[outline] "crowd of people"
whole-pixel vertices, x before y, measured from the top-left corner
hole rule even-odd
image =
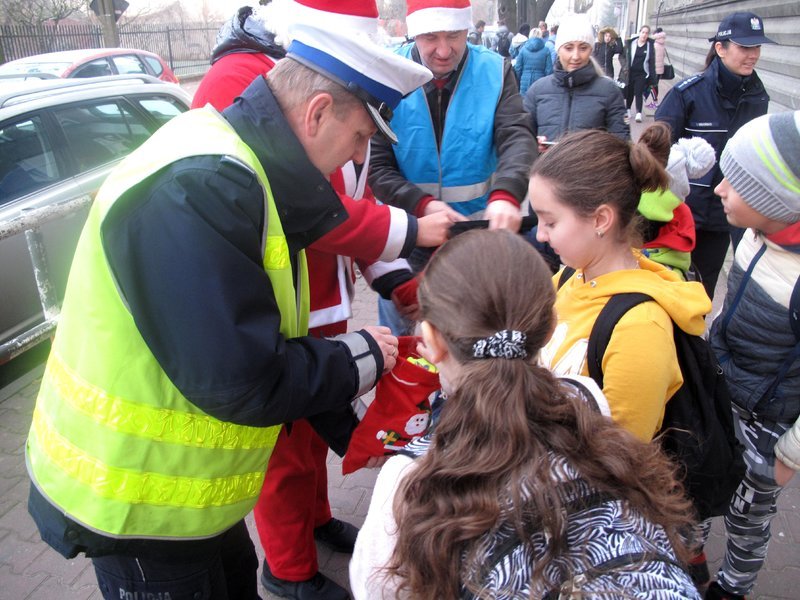
[[[484,46],[468,0],[408,0],[406,21],[411,42],[392,52],[376,43],[378,12],[375,1],[288,0],[257,8],[242,7],[220,31],[209,72],[197,90],[192,110],[170,121],[112,172],[97,195],[78,245],[25,451],[31,482],[29,510],[44,541],[68,559],[82,553],[91,558],[103,598],[258,599],[258,559],[243,518],[252,511],[265,555],[259,582],[271,594],[300,599],[587,597],[744,599],[763,564],[778,495],[800,467],[800,111],[766,115],[769,98],[753,68],[767,39],[759,16],[736,12],[719,23],[704,71],[679,82],[658,105],[655,122],[632,142],[626,110],[635,104],[638,122],[647,90],[663,72],[662,37],[645,27],[626,43],[608,28],[597,33],[584,15],[565,17],[557,28],[523,26],[508,38],[507,57]],[[676,345],[677,334],[703,336],[721,261],[732,242],[734,253],[722,313],[713,320],[709,339],[729,386],[735,434],[744,449],[744,477],[724,510],[727,546],[722,565],[712,581],[702,549],[708,529],[683,484],[686,474],[658,443],[669,402],[687,381]],[[363,529],[334,518],[328,502],[326,452],[343,455],[358,424],[352,405],[398,362],[398,336],[419,333],[418,352],[440,376],[431,426],[394,456],[371,457],[368,467],[381,467]],[[612,298],[632,291],[649,297],[620,316],[603,354],[599,381],[586,357],[593,330]],[[356,266],[379,295],[381,324],[347,333]],[[316,541],[350,554],[350,592],[319,571]],[[624,94],[613,80],[615,55],[627,82]],[[526,202],[537,226],[520,236]]]

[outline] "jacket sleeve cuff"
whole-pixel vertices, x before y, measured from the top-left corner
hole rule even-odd
[[[513,195],[508,192],[504,190],[495,190],[490,193],[488,203],[500,200],[509,202],[513,204],[518,208],[520,207],[520,203]]]
[[[399,254],[399,258],[407,258],[416,247],[418,232],[418,221],[416,217],[407,213],[408,214],[407,231],[407,235],[406,240]]]
[[[391,299],[392,292],[400,285],[412,279],[415,275],[408,267],[388,272],[372,281],[371,286],[381,297],[388,300]]]
[[[414,215],[419,218],[425,215],[424,211],[428,204],[435,199],[432,195],[427,195],[421,198],[414,209]]]
[[[775,448],[775,454],[785,465],[796,471],[800,471],[800,420],[788,430],[780,437]]]
[[[383,356],[377,343],[366,331],[361,330],[333,337],[336,341],[344,344],[350,353],[357,376],[357,390],[354,397],[359,397],[374,387],[380,374],[383,370]]]
[[[401,270],[406,270],[411,271],[408,261],[404,259],[398,259],[389,262],[379,261],[363,265],[359,264],[363,276],[367,284],[374,289],[374,284],[378,279],[391,272]]]

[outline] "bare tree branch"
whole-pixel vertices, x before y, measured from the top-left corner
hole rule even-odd
[[[77,14],[85,14],[88,4],[87,0],[0,0],[0,11],[6,24],[13,25],[31,25],[40,26],[47,22],[53,22],[57,26],[59,22]]]

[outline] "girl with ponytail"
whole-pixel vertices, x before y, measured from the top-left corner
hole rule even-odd
[[[669,461],[655,445],[643,443],[595,410],[576,386],[559,379],[539,363],[539,354],[556,324],[551,273],[537,252],[519,236],[500,230],[467,232],[446,243],[431,259],[419,288],[422,337],[419,352],[438,367],[447,399],[433,435],[408,445],[404,454],[389,458],[378,477],[366,521],[359,535],[349,570],[355,599],[407,598],[440,599],[473,598],[541,598],[568,588],[578,595],[612,597],[698,598],[696,590],[678,562],[684,551],[676,532],[686,526],[691,509]]]
[[[692,335],[702,335],[711,303],[700,283],[683,281],[681,276],[668,268],[644,257],[637,248],[641,247],[641,219],[636,211],[642,193],[669,186],[663,159],[653,155],[664,149],[654,145],[662,136],[642,134],[642,141],[633,144],[601,131],[583,131],[565,138],[534,163],[529,189],[532,207],[539,219],[537,241],[547,242],[574,273],[567,279],[564,273],[555,274],[557,324],[553,335],[542,352],[542,362],[558,375],[589,374],[586,358],[589,334],[601,310],[614,294],[638,291],[654,298],[627,311],[616,324],[602,359],[603,389],[613,420],[643,441],[650,441],[661,428],[666,403],[683,383],[673,336],[673,325]]]

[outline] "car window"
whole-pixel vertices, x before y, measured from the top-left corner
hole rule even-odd
[[[161,124],[165,123],[172,118],[185,111],[186,107],[174,98],[166,97],[158,97],[156,98],[143,98],[137,99],[139,105]]]
[[[114,75],[110,66],[105,58],[98,58],[76,69],[70,76],[74,78],[85,78]]]
[[[0,205],[47,186],[59,179],[60,175],[50,143],[45,133],[41,118],[37,116],[0,127]]]
[[[80,171],[85,171],[107,163],[125,156],[146,140],[150,133],[145,123],[120,102],[113,100],[105,100],[62,108],[54,110],[54,115],[60,124],[66,137],[70,152]]]
[[[155,76],[160,77],[163,72],[163,67],[160,61],[154,57],[148,56],[141,56],[144,60],[151,68],[154,72]]]
[[[122,55],[109,57],[114,64],[119,74],[149,74],[145,66],[137,56],[133,55]]]

